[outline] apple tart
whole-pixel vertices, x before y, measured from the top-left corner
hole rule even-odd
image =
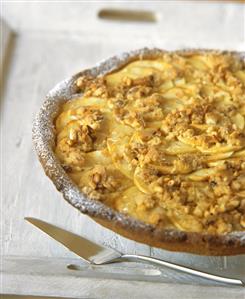
[[[214,255],[224,255],[245,253],[245,64],[241,54],[215,51],[181,51],[171,52],[144,49],[119,58],[112,58],[97,68],[79,73],[63,85],[63,96],[61,87],[56,88],[46,106],[37,118],[34,128],[34,139],[40,159],[47,173],[62,192],[67,200],[83,212],[87,213],[100,223],[132,239],[166,249]],[[48,157],[59,167],[59,171],[52,171],[52,163],[48,163],[42,149],[45,138],[50,140],[45,145],[52,154]],[[47,134],[48,124],[41,121],[51,104],[49,119],[53,131]],[[76,188],[76,197],[71,191]]]

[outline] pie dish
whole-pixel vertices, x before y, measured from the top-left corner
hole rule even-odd
[[[245,93],[244,54],[235,52],[222,52],[211,50],[187,50],[171,52],[155,49],[142,49],[108,59],[97,67],[81,72],[62,82],[50,91],[35,121],[33,129],[33,141],[40,161],[46,173],[69,203],[101,224],[128,238],[157,247],[175,251],[182,251],[206,255],[232,255],[245,253],[245,152]]]

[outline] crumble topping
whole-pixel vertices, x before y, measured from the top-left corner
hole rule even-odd
[[[57,134],[55,152],[65,171],[86,195],[92,199],[102,201],[117,210],[130,215],[152,225],[188,231],[224,234],[233,231],[245,230],[245,73],[244,62],[229,54],[210,53],[202,54],[175,54],[167,53],[154,60],[141,59],[131,62],[122,68],[104,76],[95,78],[83,76],[77,79],[76,84],[77,92],[83,93],[81,98],[73,99],[64,104],[55,124]]]

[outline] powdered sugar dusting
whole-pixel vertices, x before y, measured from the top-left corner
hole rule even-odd
[[[209,242],[214,236],[192,233],[188,233],[176,230],[165,230],[156,228],[120,213],[114,210],[100,202],[87,198],[71,180],[65,172],[56,157],[53,151],[55,144],[55,130],[53,122],[59,111],[61,104],[73,97],[76,92],[74,87],[74,83],[79,76],[89,75],[94,77],[103,75],[114,70],[135,59],[142,57],[153,57],[160,56],[167,51],[156,49],[150,49],[145,48],[113,57],[104,61],[97,66],[79,73],[59,83],[48,93],[42,106],[34,121],[33,130],[33,141],[35,149],[47,175],[53,182],[58,190],[61,191],[65,199],[72,205],[83,213],[105,220],[113,221],[121,226],[135,232],[144,230],[146,233],[150,233],[152,238],[158,236],[158,239],[165,241],[169,240],[176,241],[185,239],[187,243],[199,240]],[[216,236],[216,243],[228,244],[231,248],[235,244],[241,246],[245,246],[245,232],[234,232],[223,236]],[[233,53],[244,59],[245,53]],[[183,50],[191,52],[198,50]],[[184,51],[176,51],[179,53]]]

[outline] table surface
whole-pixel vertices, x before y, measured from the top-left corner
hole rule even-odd
[[[1,89],[0,111],[1,115],[1,217],[1,241],[2,251],[1,260],[3,277],[1,292],[8,293],[69,296],[80,298],[128,298],[130,293],[131,298],[181,298],[185,291],[185,298],[210,298],[214,292],[223,298],[245,298],[243,290],[239,288],[229,288],[222,286],[213,286],[206,282],[180,274],[165,270],[157,277],[149,278],[149,273],[154,276],[154,267],[145,277],[141,275],[149,267],[136,265],[127,267],[137,270],[130,279],[128,273],[123,277],[112,267],[92,270],[81,264],[82,270],[75,273],[65,268],[66,263],[78,262],[75,255],[24,221],[25,216],[37,217],[65,227],[74,232],[91,238],[97,242],[116,248],[122,252],[150,255],[215,273],[237,277],[245,277],[245,256],[223,257],[205,257],[187,254],[170,252],[150,247],[124,238],[102,227],[70,206],[55,189],[51,182],[45,175],[33,151],[31,137],[32,121],[49,89],[66,77],[117,53],[146,46],[173,49],[185,47],[211,48],[245,50],[245,7],[241,4],[201,1],[182,1],[120,2],[65,2],[43,1],[35,2],[7,1],[2,3],[1,15],[14,32],[11,45],[8,49],[8,58],[2,69],[4,84]],[[100,8],[139,8],[157,12],[158,23],[124,23],[100,20],[96,16]]]

